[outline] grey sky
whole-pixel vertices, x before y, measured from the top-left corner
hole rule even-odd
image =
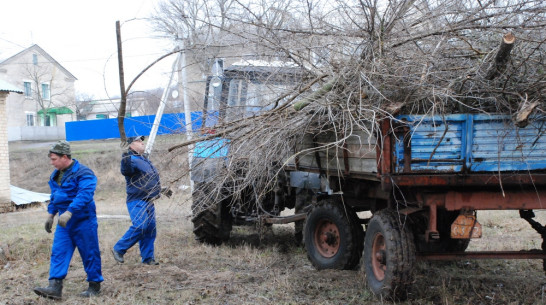
[[[154,37],[147,22],[141,19],[150,15],[159,1],[155,0],[96,0],[92,1],[70,0],[20,0],[16,1],[4,1],[1,7],[4,15],[0,19],[0,61],[34,44],[38,44],[62,65],[78,78],[76,85],[76,92],[90,94],[98,98],[119,95],[119,86],[115,23],[118,19],[122,24],[122,34],[126,85],[132,80],[137,73],[154,60],[172,48],[169,42],[150,38]],[[173,58],[168,58],[159,66],[148,73],[145,78],[137,83],[135,89],[147,89],[166,86]],[[104,72],[106,79],[106,93],[103,76]]]

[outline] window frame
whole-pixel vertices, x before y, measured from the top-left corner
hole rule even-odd
[[[23,81],[24,94],[25,98],[32,98],[32,82],[28,81]],[[27,89],[27,85],[28,83],[28,87]]]
[[[44,100],[50,100],[51,98],[51,88],[49,83],[41,83],[41,87],[42,91],[41,93],[43,101]]]
[[[26,126],[36,126],[36,114],[33,112],[25,112],[26,118]],[[30,121],[28,120],[30,119]],[[30,115],[30,118],[29,117]]]

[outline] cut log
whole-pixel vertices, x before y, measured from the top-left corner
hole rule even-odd
[[[504,35],[500,46],[495,58],[495,60],[492,66],[486,75],[486,80],[492,80],[501,74],[506,68],[508,60],[509,60],[511,51],[514,45],[515,39],[516,39],[514,33],[509,33]]]
[[[324,85],[319,89],[303,99],[296,103],[293,106],[296,111],[300,111],[301,110],[311,103],[316,101],[323,97],[326,94],[331,91],[338,82],[339,82],[340,78],[336,77],[335,77]]]
[[[527,126],[528,124],[528,119],[530,115],[533,111],[539,104],[539,103],[540,102],[536,101],[535,102],[528,104],[524,105],[518,112],[516,115],[516,121],[515,123],[517,127],[523,128]]]

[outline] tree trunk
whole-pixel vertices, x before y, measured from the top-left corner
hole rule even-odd
[[[496,55],[495,60],[492,66],[488,72],[485,78],[488,80],[492,80],[501,74],[506,68],[508,60],[509,60],[511,51],[514,45],[515,39],[515,34],[509,33],[505,35],[504,34],[502,42],[498,51]]]
[[[123,146],[126,140],[126,136],[124,128],[124,121],[126,109],[126,100],[127,94],[125,88],[123,63],[122,46],[120,28],[120,22],[116,20],[117,48],[118,46],[118,60],[120,83],[120,90],[121,94],[120,99],[120,106],[118,110],[118,128],[120,136],[121,145]]]

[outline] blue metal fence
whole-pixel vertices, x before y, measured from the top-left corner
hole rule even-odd
[[[66,131],[66,141],[94,140],[116,138],[120,137],[118,126],[117,118],[111,119],[67,122],[65,125]],[[127,136],[144,135],[149,135],[155,119],[155,114],[149,116],[127,117],[124,123]],[[174,114],[164,114],[161,119],[157,134],[169,134],[186,133],[186,128],[185,117],[184,113],[176,113]],[[202,120],[202,111],[191,112],[192,126],[192,130],[195,131],[201,128]]]

